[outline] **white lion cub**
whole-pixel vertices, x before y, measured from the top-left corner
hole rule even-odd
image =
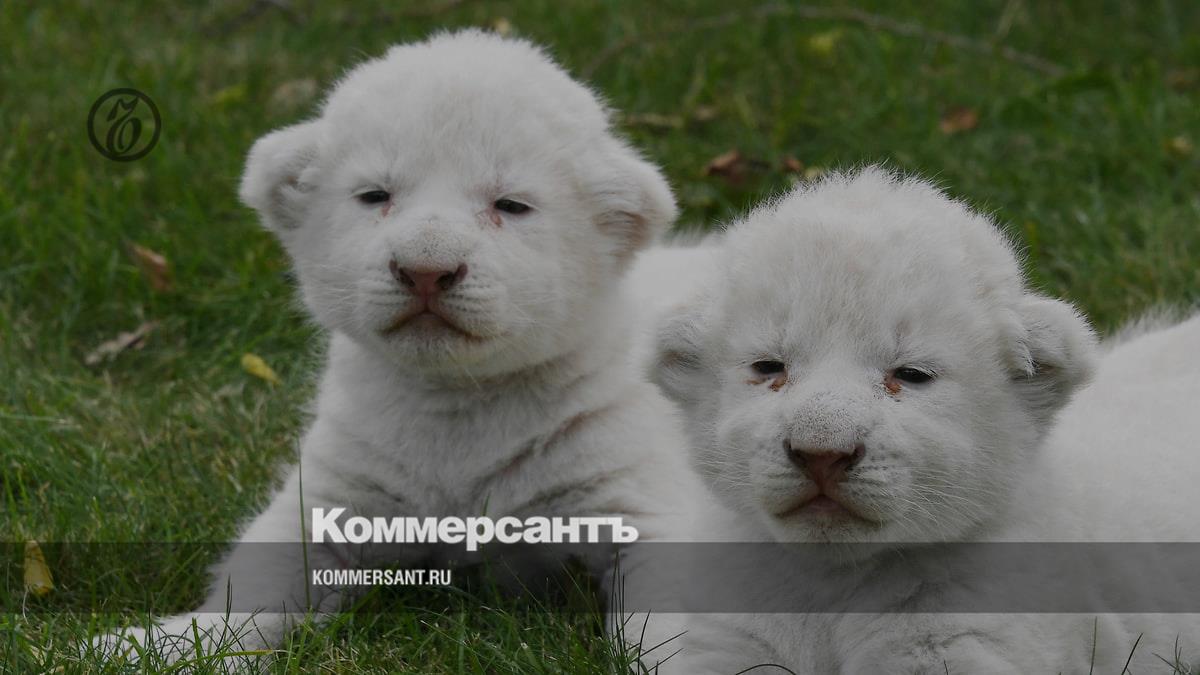
[[[1140,633],[1144,633],[1132,662],[1151,669],[1174,657],[1177,637],[1184,664],[1200,650],[1200,616],[1118,616],[1045,601],[1046,610],[1079,614],[999,614],[1007,600],[1042,601],[1027,587],[970,588],[989,568],[938,577],[948,568],[922,566],[923,542],[1199,541],[1195,493],[1200,470],[1194,402],[1200,399],[1200,319],[1120,345],[1101,359],[1095,386],[1083,389],[1054,425],[1055,416],[1091,374],[1098,358],[1091,330],[1072,306],[1028,290],[1012,246],[991,221],[925,183],[870,168],[808,185],[755,211],[727,232],[712,280],[663,322],[655,378],[687,412],[695,464],[728,510],[734,532],[712,532],[714,540],[826,543],[827,566],[757,573],[799,600],[784,614],[709,614],[693,616],[674,665],[680,673],[730,673],[773,662],[799,673],[937,672],[997,673],[1119,672]],[[1172,597],[1188,590],[1143,567],[1115,575],[1118,594],[1147,582]],[[804,603],[826,592],[841,594],[849,613],[805,613]],[[938,613],[944,602],[963,592],[987,603],[952,611],[992,614]],[[1017,555],[1046,556],[1049,549],[1027,548]]]
[[[336,85],[317,118],[268,134],[253,145],[239,193],[283,244],[294,264],[306,308],[332,336],[313,423],[302,440],[303,508],[311,530],[313,509],[347,507],[343,516],[579,516],[622,517],[649,539],[663,536],[688,484],[684,439],[672,406],[628,360],[631,309],[620,282],[635,253],[672,222],[677,208],[661,174],[613,134],[605,107],[530,43],[467,31],[400,46],[353,69]],[[228,589],[244,647],[276,642],[306,601],[302,560],[295,547],[263,547],[256,542],[296,542],[301,536],[301,479],[295,469],[268,507],[249,524],[227,559],[214,570],[212,592],[197,612],[170,619],[153,636],[183,636],[187,652],[194,620],[202,634],[223,632]],[[348,565],[336,546],[309,545],[307,565],[314,570]],[[336,594],[318,607],[336,608]]]

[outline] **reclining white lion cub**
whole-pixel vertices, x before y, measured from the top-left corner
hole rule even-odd
[[[655,378],[686,411],[696,465],[728,511],[707,536],[719,540],[829,543],[830,563],[820,569],[753,571],[801,602],[836,588],[859,613],[705,614],[690,617],[679,655],[663,666],[679,673],[735,673],[759,664],[781,664],[798,673],[948,672],[978,673],[1119,672],[1140,634],[1132,665],[1158,669],[1175,657],[1176,638],[1184,664],[1200,655],[1200,615],[1103,615],[1044,603],[1075,614],[938,614],[957,591],[991,604],[955,610],[988,612],[1011,596],[1037,605],[1040,588],[972,588],[972,576],[942,579],[921,563],[921,542],[1042,541],[1200,541],[1196,485],[1200,477],[1200,319],[1124,342],[1100,355],[1086,322],[1070,305],[1029,290],[1011,245],[992,222],[922,181],[871,168],[808,185],[751,213],[728,231],[709,281],[661,324]],[[1084,595],[1148,586],[1172,597],[1189,592],[1194,612],[1197,593],[1150,569],[1128,569],[1092,583],[1083,560]],[[1038,557],[1061,549],[1014,549]],[[1080,389],[1096,369],[1093,385]]]
[[[670,224],[677,210],[664,177],[611,131],[607,112],[588,89],[572,80],[542,52],[528,43],[467,31],[400,46],[355,68],[336,85],[317,118],[265,135],[250,150],[240,193],[291,256],[309,312],[332,336],[313,421],[302,442],[303,508],[310,531],[313,509],[347,507],[343,516],[576,516],[621,517],[647,540],[663,536],[689,482],[683,436],[672,405],[630,363],[631,307],[619,283],[635,253]],[[151,638],[182,636],[175,650],[190,653],[193,620],[212,645],[224,630],[227,588],[236,610],[228,622],[245,647],[276,643],[306,602],[303,569],[339,568],[349,564],[335,546],[309,545],[306,564],[295,547],[256,547],[255,542],[297,542],[301,536],[301,476],[294,469],[270,504],[245,529],[237,546],[213,572],[212,593],[196,612],[168,619]],[[320,610],[337,608],[337,593],[322,599]],[[598,575],[608,560],[587,560]]]

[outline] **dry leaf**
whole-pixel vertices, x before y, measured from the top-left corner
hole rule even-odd
[[[786,173],[801,173],[804,169],[804,164],[799,159],[791,155],[787,155],[781,162],[781,170]]]
[[[159,326],[156,321],[150,321],[142,324],[132,331],[119,333],[116,337],[101,344],[84,357],[84,363],[89,366],[93,366],[103,361],[110,360],[121,353],[132,348],[141,348],[147,335]]]
[[[711,159],[705,168],[706,175],[719,174],[724,174],[728,173],[744,162],[742,154],[736,149],[732,149],[725,153]]]
[[[25,543],[24,556],[24,585],[25,591],[39,597],[45,596],[53,590],[54,586],[51,573],[46,563],[44,555],[40,547],[36,541],[30,540]]]
[[[1187,68],[1168,71],[1166,75],[1166,84],[1173,89],[1180,91],[1187,90],[1195,87],[1200,84],[1200,68]]]
[[[1169,153],[1178,157],[1182,158],[1190,156],[1194,150],[1194,146],[1190,138],[1184,135],[1180,135],[1171,138],[1166,141],[1165,146]]]
[[[130,252],[153,289],[159,292],[169,291],[171,287],[171,281],[169,264],[164,255],[135,243],[130,245]]]
[[[977,109],[962,106],[949,109],[943,116],[938,124],[942,134],[951,135],[972,130],[978,125],[979,115]]]
[[[707,105],[699,105],[691,112],[691,118],[696,121],[702,123],[710,121],[714,119],[718,116],[719,112],[715,106]]]
[[[499,17],[492,22],[492,28],[494,32],[501,36],[507,36],[511,34],[513,29],[511,22],[506,17]]]
[[[254,376],[274,384],[280,384],[281,380],[272,368],[258,355],[251,353],[246,353],[241,358],[241,367],[248,373]]]
[[[270,98],[269,105],[278,110],[290,110],[308,102],[318,94],[318,84],[314,79],[308,78],[285,81],[275,89]]]
[[[734,183],[739,182],[744,175],[746,168],[746,160],[740,151],[733,149],[710,160],[704,169],[704,176],[721,176]]]

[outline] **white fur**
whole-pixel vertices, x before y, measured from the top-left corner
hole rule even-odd
[[[1200,435],[1200,318],[1128,341],[1104,356],[1094,381],[1053,419],[1093,371],[1098,352],[1087,324],[1070,306],[1027,289],[1013,247],[989,220],[923,182],[871,168],[802,188],[753,212],[728,232],[715,277],[663,323],[654,376],[687,413],[695,463],[727,508],[727,522],[715,522],[709,536],[716,539],[882,543],[886,549],[937,541],[1172,541],[1200,539],[1195,497],[1200,458],[1194,438]],[[1092,615],[813,614],[692,616],[675,669],[682,673],[735,672],[762,663],[780,663],[800,673],[917,672],[1085,672],[1091,667]],[[1161,666],[1154,653],[1171,657],[1176,637],[1194,663],[1200,648],[1200,616],[1106,616],[1099,621],[1095,672],[1118,672],[1139,632],[1145,632],[1133,665]],[[861,442],[866,453],[835,493],[852,512],[829,516],[798,507],[818,492],[816,484],[786,457],[784,446],[847,450]],[[921,577],[901,561],[853,560],[851,587],[884,594]],[[888,372],[907,365],[935,373],[929,383],[895,385]],[[787,381],[760,377],[750,366],[761,359],[786,363]],[[1149,570],[1129,570],[1131,581],[1172,584]],[[791,582],[805,583],[802,569]]]
[[[633,321],[635,332],[631,359],[643,371],[648,371],[653,365],[658,324],[664,316],[670,315],[695,295],[696,291],[710,283],[718,272],[717,263],[720,252],[721,236],[713,235],[700,240],[687,242],[673,241],[652,247],[639,253],[624,281],[625,291],[637,299]]]
[[[682,434],[672,406],[634,368],[628,356],[635,310],[619,284],[635,252],[667,227],[677,210],[661,173],[611,133],[607,112],[588,89],[573,81],[540,50],[527,43],[466,30],[399,47],[352,70],[333,90],[317,118],[268,134],[249,153],[240,195],[278,237],[294,262],[307,309],[332,336],[314,419],[301,444],[304,509],[345,506],[367,516],[488,515],[624,516],[647,539],[662,538],[690,483]],[[303,577],[295,556],[287,561],[255,558],[260,549],[238,545],[214,571],[212,593],[196,612],[167,620],[154,636],[189,635],[192,620],[204,631],[221,631],[228,583],[240,606],[266,610],[246,624],[243,647],[277,644],[302,604]],[[401,268],[469,269],[461,283],[443,294],[446,321],[386,329],[416,301],[388,270],[393,258]],[[300,475],[294,470],[268,507],[245,528],[240,542],[296,542],[300,534]],[[310,568],[339,566],[329,547],[309,546]],[[502,197],[534,207],[517,216],[492,207]],[[355,196],[374,189],[392,194],[387,204],[363,204]],[[329,597],[319,607],[333,610],[339,598]]]

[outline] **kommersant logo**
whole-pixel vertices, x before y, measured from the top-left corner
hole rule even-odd
[[[465,544],[466,551],[476,551],[480,545],[496,541],[504,544],[575,543],[594,543],[607,542],[626,544],[636,541],[639,533],[634,526],[624,524],[620,517],[549,517],[535,516],[522,519],[510,516],[493,519],[488,517],[377,517],[353,516],[339,522],[346,509],[341,507],[331,509],[313,508],[313,543],[424,543]]]

